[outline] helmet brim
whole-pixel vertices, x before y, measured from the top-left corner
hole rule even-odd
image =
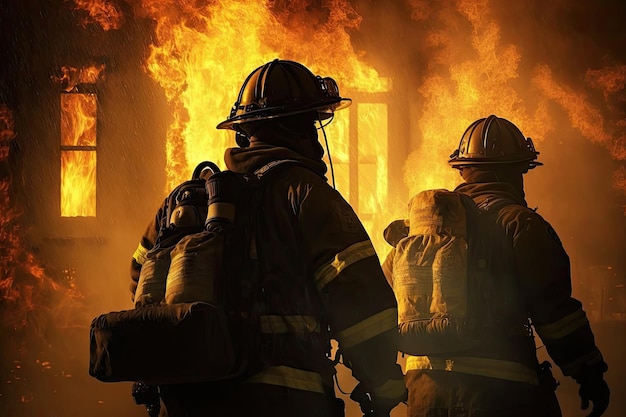
[[[281,118],[298,114],[309,112],[317,112],[320,119],[323,120],[330,118],[334,112],[349,107],[353,101],[349,98],[339,98],[339,99],[327,101],[313,106],[310,105],[299,108],[290,108],[287,112],[285,107],[277,107],[260,109],[248,112],[225,120],[219,123],[216,127],[218,129],[226,129],[235,130],[234,125],[258,121]]]
[[[533,159],[524,158],[519,159],[513,158],[506,160],[497,160],[481,159],[483,160],[475,159],[449,159],[448,164],[453,168],[459,169],[464,167],[477,166],[500,165],[514,164],[527,162],[530,170],[531,169],[544,164]]]

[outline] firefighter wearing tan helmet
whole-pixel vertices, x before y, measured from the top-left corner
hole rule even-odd
[[[291,417],[324,416],[345,416],[345,404],[335,394],[336,363],[331,356],[331,339],[337,340],[341,359],[359,383],[352,396],[369,416],[385,416],[408,396],[401,368],[397,363],[397,308],[394,295],[385,278],[370,238],[352,208],[328,182],[323,149],[318,140],[318,126],[332,119],[334,112],[350,105],[350,99],[341,97],[334,79],[317,76],[300,63],[284,60],[274,60],[255,69],[244,82],[228,118],[216,127],[235,131],[238,147],[226,149],[224,160],[228,170],[240,173],[253,173],[264,167],[273,166],[265,175],[257,226],[254,231],[262,292],[260,326],[265,343],[264,354],[265,368],[243,381],[226,381],[169,388],[161,395],[167,408],[180,410],[183,416],[212,415]]]
[[[468,250],[468,258],[479,252],[486,262],[476,266],[487,271],[467,274],[478,282],[467,284],[478,293],[467,297],[479,305],[468,305],[466,318],[477,319],[472,331],[473,344],[462,350],[454,346],[445,346],[441,353],[424,351],[426,344],[401,348],[411,353],[406,362],[406,382],[409,390],[408,415],[412,417],[437,415],[524,416],[561,417],[561,411],[555,392],[557,385],[547,360],[540,365],[537,355],[534,331],[541,338],[548,354],[564,375],[574,378],[580,387],[581,408],[592,408],[591,416],[597,417],[603,414],[609,403],[609,389],[603,377],[608,367],[595,343],[590,324],[580,302],[572,297],[569,258],[553,228],[540,214],[526,206],[523,175],[541,164],[532,141],[508,120],[491,115],[473,122],[464,133],[457,150],[450,157],[449,164],[459,171],[464,181],[454,191],[470,197],[480,210],[481,223],[475,235],[489,236],[489,248],[482,252]],[[387,237],[395,246],[385,263],[386,274],[392,283],[402,277],[398,253],[403,249],[403,235],[409,234],[409,226],[397,221],[386,232],[401,235]],[[398,299],[405,300],[412,290],[396,285]],[[400,307],[399,314],[401,324],[407,313]],[[469,237],[469,249],[474,244]]]

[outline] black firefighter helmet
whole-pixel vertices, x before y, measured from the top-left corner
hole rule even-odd
[[[526,138],[517,126],[506,119],[491,115],[485,118],[478,119],[467,128],[462,137],[458,148],[450,157],[449,164],[454,168],[460,169],[466,166],[480,166],[488,164],[498,164],[503,165],[528,163],[527,170],[543,164],[536,160],[538,155],[531,138]]]
[[[334,111],[348,107],[351,103],[351,99],[341,97],[336,81],[329,77],[316,76],[302,64],[293,61],[276,59],[255,69],[245,80],[240,90],[239,95],[231,110],[229,117],[217,125],[217,129],[228,129],[239,131],[238,124],[283,117],[308,112],[316,112],[319,120],[324,120],[332,117]]]

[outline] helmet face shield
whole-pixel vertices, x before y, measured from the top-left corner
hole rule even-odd
[[[217,129],[229,129],[236,130],[234,125],[244,123],[292,115],[307,112],[317,112],[320,120],[331,118],[334,111],[347,107],[351,104],[351,99],[340,97],[338,85],[332,78],[316,76],[304,66],[294,61],[274,60],[254,70],[247,78],[242,86],[237,100],[231,110],[229,118],[217,125]]]
[[[539,154],[535,149],[531,138],[526,138],[518,128],[508,120],[491,115],[491,116],[475,121],[467,128],[462,137],[458,148],[450,157],[449,164],[455,168],[461,168],[465,166],[472,166],[490,164],[514,164],[528,162],[528,170],[543,164],[535,160]]]

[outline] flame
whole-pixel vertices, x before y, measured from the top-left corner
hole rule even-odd
[[[62,75],[58,76],[52,76],[52,79],[56,82],[64,86],[63,89],[67,92],[73,91],[80,84],[94,84],[103,79],[104,74],[105,64],[95,64],[86,67],[78,68],[67,66],[62,66],[60,70]]]
[[[31,377],[33,371],[48,372],[55,367],[51,361],[36,359],[34,365],[30,355],[41,355],[43,350],[52,348],[49,338],[53,329],[63,329],[71,327],[84,327],[84,297],[75,284],[73,276],[66,270],[58,274],[48,270],[28,247],[26,239],[26,231],[21,220],[21,212],[10,200],[11,180],[3,177],[0,180],[0,331],[5,362],[3,377],[3,401],[10,403],[14,397],[20,403],[30,403],[34,398]],[[12,111],[4,104],[0,105],[0,143],[5,143],[16,138]],[[8,150],[2,153],[1,163],[5,163],[9,156]]]
[[[566,112],[569,118],[571,126],[576,129],[586,138],[601,145],[608,150],[613,159],[621,161],[626,160],[626,120],[622,117],[616,122],[609,121],[604,113],[598,109],[591,98],[586,94],[560,84],[555,80],[549,67],[544,65],[536,67],[534,82],[542,93],[559,104]],[[602,92],[604,98],[609,104],[609,111],[611,110],[610,101],[614,94],[623,91],[626,78],[626,66],[604,67],[597,70],[587,70],[586,79],[589,84]],[[625,170],[620,166],[613,174],[613,187],[626,192]],[[615,110],[615,114],[621,114],[621,110]]]
[[[381,91],[387,88],[386,80],[362,62],[352,48],[346,29],[357,27],[361,20],[346,0],[325,1],[320,11],[310,14],[302,13],[310,2],[297,1],[284,5],[268,1],[220,1],[194,4],[187,2],[144,0],[141,4],[144,12],[156,21],[157,43],[153,46],[147,65],[148,72],[164,89],[173,111],[172,121],[167,134],[168,190],[185,179],[196,164],[207,158],[222,164],[223,150],[234,143],[232,133],[216,131],[215,126],[226,117],[235,100],[242,82],[253,69],[275,58],[296,60],[309,67],[315,73],[334,76],[343,90]],[[339,118],[332,125],[343,123]],[[320,45],[333,45],[322,49]]]
[[[72,326],[77,317],[75,313],[82,295],[68,276],[54,277],[42,264],[32,252],[27,249],[24,229],[20,223],[21,211],[12,204],[10,197],[11,180],[2,178],[0,182],[0,305],[1,325],[13,332],[27,330],[30,338],[43,337],[45,323],[51,322],[59,327]],[[8,141],[16,136],[14,129],[13,115],[6,105],[0,105],[0,138]],[[60,300],[54,299],[54,296],[59,296]]]
[[[441,23],[443,28],[431,30],[427,38],[427,48],[434,50],[427,58],[429,71],[425,76],[420,91],[424,99],[424,110],[418,122],[422,135],[422,147],[410,155],[405,166],[405,180],[412,193],[429,188],[452,188],[459,182],[458,174],[447,166],[446,161],[468,125],[476,119],[493,114],[510,119],[537,144],[549,137],[555,128],[554,122],[558,117],[550,107],[555,102],[568,116],[570,125],[588,139],[605,147],[615,160],[626,160],[626,121],[619,110],[624,98],[618,95],[623,93],[626,82],[626,65],[610,65],[597,69],[589,69],[584,76],[587,85],[600,92],[604,101],[600,103],[583,90],[583,86],[572,87],[562,80],[555,78],[549,64],[538,63],[528,78],[529,83],[522,94],[517,91],[525,80],[520,80],[519,63],[522,57],[516,45],[501,43],[500,26],[491,12],[493,2],[489,0],[461,0],[439,4],[425,0],[411,0],[413,20],[427,22],[435,29]],[[450,27],[461,27],[469,22],[471,29],[471,37],[464,33],[453,37]],[[614,186],[625,191],[623,169],[618,169],[614,176]],[[600,110],[600,104],[608,109]]]
[[[192,2],[169,0],[138,0],[133,3],[136,15],[155,20],[156,39],[145,65],[149,75],[163,87],[171,109],[171,119],[166,136],[167,174],[166,192],[188,177],[197,163],[208,158],[222,165],[223,149],[233,144],[232,133],[215,130],[215,125],[226,117],[243,79],[255,68],[277,57],[301,62],[318,74],[336,77],[343,93],[384,92],[390,89],[389,81],[363,62],[363,56],[352,47],[349,31],[359,30],[362,18],[347,0],[328,0],[320,3],[307,0],[285,2],[237,0],[231,1]],[[466,127],[476,119],[492,114],[510,119],[538,145],[553,132],[555,125],[551,107],[555,103],[565,109],[573,126],[584,136],[605,146],[618,159],[625,158],[626,120],[610,129],[603,126],[602,113],[578,91],[553,78],[547,64],[538,64],[531,78],[520,78],[521,53],[518,45],[502,42],[501,29],[489,0],[458,0],[446,2],[410,0],[411,19],[429,25],[421,47],[425,70],[418,91],[422,99],[420,111],[412,116],[420,145],[404,162],[404,180],[410,195],[427,188],[453,188],[459,181],[458,173],[446,164]],[[396,212],[394,207],[380,208],[387,188],[385,168],[388,160],[385,150],[375,148],[381,141],[366,139],[366,132],[378,129],[373,124],[379,123],[359,115],[359,126],[350,126],[350,110],[337,113],[336,119],[327,129],[334,164],[337,187],[349,200],[358,196],[357,213],[368,218],[369,213]],[[603,92],[605,100],[623,90],[626,71],[625,66],[614,66],[587,72],[587,84]],[[376,162],[363,162],[359,153],[366,146],[377,150]],[[350,128],[358,128],[359,152],[351,152]],[[380,229],[380,221],[369,221],[368,230]],[[351,182],[359,181],[358,193]],[[354,164],[360,165],[355,176]],[[377,167],[366,170],[370,163]],[[616,188],[620,176],[616,173]]]
[[[13,117],[12,113],[6,105],[0,103],[0,164],[8,159],[10,150],[9,145],[11,141],[15,138],[15,129]]]
[[[61,215],[66,217],[81,216],[96,216],[96,154],[93,150],[96,144],[96,121],[97,99],[94,94],[84,94],[70,93],[61,95],[61,183]]]
[[[358,212],[366,229],[372,231],[381,230],[389,223],[391,211],[389,207],[387,172],[388,164],[387,139],[388,135],[387,114],[387,105],[382,103],[357,103],[359,118],[357,133],[358,141],[358,158],[357,162],[358,170]],[[382,233],[371,233],[375,246],[382,250],[387,245],[382,238]]]
[[[246,1],[182,2],[170,0],[142,0],[140,13],[155,19],[157,41],[152,47],[146,66],[148,72],[163,88],[172,111],[172,118],[166,137],[167,177],[166,191],[186,179],[200,161],[208,159],[222,165],[224,149],[235,145],[232,132],[217,131],[214,127],[227,117],[243,81],[252,70],[276,58],[294,60],[302,63],[318,75],[335,77],[345,97],[347,92],[380,92],[389,90],[388,80],[364,63],[358,53],[354,51],[347,30],[357,28],[362,20],[347,0],[332,0],[323,2],[321,7],[312,7],[309,1],[276,2],[272,1]],[[345,196],[349,194],[349,164],[358,163],[350,160],[348,132],[349,111],[340,111],[326,129],[333,160],[338,188]],[[386,175],[381,175],[381,181],[373,189],[386,189]],[[369,198],[362,211],[374,211]],[[370,190],[371,178],[362,187]],[[386,161],[378,161],[386,166]]]
[[[454,6],[437,8],[430,2],[412,0],[413,10],[412,16],[414,20],[444,22],[444,29],[431,31],[427,38],[427,47],[434,50],[428,60],[431,70],[425,74],[420,90],[424,100],[423,111],[418,123],[422,141],[420,149],[409,156],[405,165],[405,180],[412,194],[424,189],[435,188],[452,188],[459,183],[458,173],[447,165],[448,157],[459,143],[463,132],[471,122],[492,114],[512,120],[524,133],[540,140],[553,128],[547,110],[547,99],[538,98],[534,111],[530,109],[522,96],[514,88],[521,56],[516,45],[502,44],[499,26],[490,13],[490,0],[461,0],[449,3]],[[461,23],[470,23],[471,33],[460,33],[455,37],[449,27]]]
[[[86,28],[89,24],[97,24],[105,31],[120,29],[125,21],[124,15],[118,6],[113,2],[106,0],[73,0],[76,9],[87,12],[87,14],[81,21],[82,28]]]

